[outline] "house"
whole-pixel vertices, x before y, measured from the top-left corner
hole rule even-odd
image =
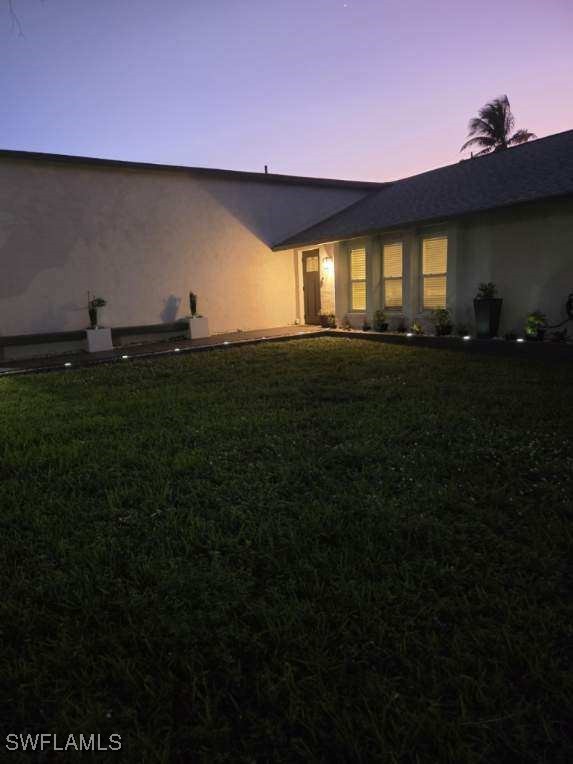
[[[171,333],[188,310],[187,297],[190,289],[199,295],[199,311],[209,316],[212,332],[267,328],[289,324],[319,322],[319,312],[330,312],[358,327],[380,307],[386,311],[391,327],[402,321],[427,320],[435,308],[449,306],[457,323],[473,324],[473,299],[479,282],[494,281],[504,301],[501,331],[521,330],[527,313],[540,308],[553,323],[564,319],[564,302],[573,288],[573,129],[504,151],[464,161],[393,182],[372,183],[160,165],[0,150],[0,347],[8,358],[26,352],[56,352],[80,346],[87,321],[87,292],[107,299],[102,321],[133,339],[161,330]]]

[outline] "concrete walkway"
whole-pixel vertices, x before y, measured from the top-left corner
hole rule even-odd
[[[85,351],[8,361],[0,361],[0,376],[86,367],[103,363],[117,362],[131,359],[207,350],[270,341],[280,341],[305,336],[314,336],[327,331],[317,326],[292,325],[284,327],[213,335],[207,338],[194,340],[179,338],[119,346],[111,351],[92,353]]]

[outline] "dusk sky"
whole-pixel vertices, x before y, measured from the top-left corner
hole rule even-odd
[[[507,92],[519,127],[527,128],[540,136],[573,128],[573,0],[219,0],[12,0],[25,36],[11,27],[7,0],[0,0],[0,42],[2,46],[0,148],[260,171],[268,164],[271,172],[385,181],[458,161],[468,121],[486,101]]]

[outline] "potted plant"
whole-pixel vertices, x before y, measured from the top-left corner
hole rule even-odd
[[[449,309],[445,308],[432,311],[432,319],[435,329],[436,336],[446,336],[451,334],[453,330],[453,325]]]
[[[362,328],[363,331],[370,331],[371,327],[371,325],[368,320],[366,316],[363,321]]]
[[[388,323],[386,319],[386,313],[380,309],[375,311],[374,316],[374,331],[384,332],[388,330]]]
[[[525,327],[525,336],[528,341],[541,341],[544,339],[546,328],[546,315],[539,311],[534,311],[527,316]]]
[[[320,325],[324,328],[336,328],[336,319],[334,314],[332,313],[321,312],[319,315],[320,319]]]
[[[100,297],[91,298],[88,290],[88,310],[90,322],[90,326],[86,330],[86,334],[88,346],[88,352],[100,352],[114,349],[113,348],[111,329],[99,326],[99,309],[103,307],[107,304],[106,300]]]
[[[99,309],[105,307],[107,301],[100,297],[90,298],[90,294],[88,291],[88,310],[90,321],[90,329],[98,329],[98,313]]]
[[[188,316],[189,332],[189,339],[199,339],[208,337],[209,335],[208,319],[205,317],[197,313],[197,296],[194,292],[190,292],[189,297],[190,315]]]
[[[491,338],[497,336],[500,320],[501,311],[503,300],[497,296],[497,288],[493,282],[479,283],[478,292],[474,300],[474,307],[476,326],[476,333],[478,338]]]

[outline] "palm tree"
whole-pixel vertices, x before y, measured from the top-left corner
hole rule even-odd
[[[538,136],[525,129],[520,129],[511,135],[515,122],[507,95],[503,95],[484,105],[478,112],[479,116],[471,119],[468,125],[468,135],[470,139],[465,142],[460,151],[464,150],[471,146],[478,146],[482,149],[474,155],[478,156],[495,151],[504,150],[512,146],[524,143]]]

